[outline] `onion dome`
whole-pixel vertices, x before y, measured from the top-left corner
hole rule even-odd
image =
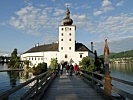
[[[64,19],[63,20],[63,25],[67,26],[68,25],[72,25],[73,21],[70,17],[70,12],[68,8],[66,10],[66,15]]]

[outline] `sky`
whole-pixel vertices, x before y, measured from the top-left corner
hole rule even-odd
[[[133,8],[132,3],[133,5],[133,0],[0,0],[0,52],[12,52],[14,48],[18,48],[18,52],[22,53],[26,51],[35,45],[35,44],[40,43],[41,45],[50,43],[55,42],[58,40],[58,26],[62,24],[62,19],[65,17],[66,5],[68,5],[71,13],[70,15],[74,22],[73,24],[76,25],[76,40],[77,42],[81,42],[87,46],[90,50],[90,45],[92,41],[94,44],[94,50],[97,50],[98,55],[104,54],[103,53],[104,45],[104,41],[107,37],[109,46],[110,52],[119,52],[129,50],[133,50]]]

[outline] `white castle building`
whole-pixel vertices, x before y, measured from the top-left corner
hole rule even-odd
[[[84,45],[81,43],[76,43],[75,40],[76,27],[75,25],[71,25],[73,24],[73,20],[70,17],[70,12],[68,8],[67,7],[66,14],[66,15],[64,19],[63,20],[63,25],[60,25],[59,28],[59,38],[58,43],[54,43],[45,45],[39,45],[39,44],[32,48],[27,51],[21,55],[21,59],[24,60],[29,60],[31,63],[31,67],[34,66],[38,65],[38,63],[42,63],[43,62],[47,63],[48,67],[50,64],[51,58],[54,58],[58,60],[58,63],[65,62],[71,63],[75,63],[79,64],[79,61],[81,61],[83,57],[89,56],[88,57],[94,58],[94,53],[90,50]]]

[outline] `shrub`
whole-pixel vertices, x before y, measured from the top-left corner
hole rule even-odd
[[[95,69],[94,60],[89,58],[90,57],[84,57],[79,63],[79,65],[82,67],[80,68],[86,71],[93,71]]]
[[[40,63],[35,67],[34,65],[33,70],[33,74],[36,75],[43,73],[47,71],[47,63]]]

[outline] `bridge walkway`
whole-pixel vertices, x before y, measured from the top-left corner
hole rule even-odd
[[[63,75],[56,78],[55,79],[52,83],[48,89],[45,93],[42,99],[43,100],[104,100],[104,98],[97,93],[92,87],[88,85],[81,79],[77,76],[66,76],[64,73]]]

